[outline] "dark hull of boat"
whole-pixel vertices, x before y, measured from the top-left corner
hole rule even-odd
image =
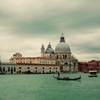
[[[99,77],[97,76],[98,75],[92,76],[87,75],[90,77]]]
[[[74,80],[72,81],[79,80],[81,79],[81,76],[77,78],[72,78],[66,77],[60,78],[62,77],[57,77],[53,76],[55,79],[60,80],[69,81]]]

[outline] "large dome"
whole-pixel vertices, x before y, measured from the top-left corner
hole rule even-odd
[[[65,40],[63,36],[63,33],[60,39],[60,41],[57,45],[55,49],[55,52],[71,52],[70,49],[69,45],[65,42]]]
[[[61,43],[58,43],[55,49],[55,53],[56,51],[65,52],[70,52],[70,48],[68,44],[63,42],[59,42]]]

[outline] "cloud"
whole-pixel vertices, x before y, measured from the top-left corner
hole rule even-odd
[[[42,43],[44,44],[45,48],[46,48],[50,41],[55,47],[55,42],[52,41],[52,39],[56,38],[51,36],[48,37],[48,34],[47,36],[45,35],[41,36],[43,35],[39,36],[41,37],[33,35],[32,37],[30,36],[23,35],[11,34],[9,30],[9,33],[7,30],[7,32],[5,31],[4,33],[0,34],[0,47],[1,45],[0,51],[0,55],[2,59],[3,62],[7,61],[8,62],[10,58],[14,53],[18,52],[22,53],[23,56],[29,56],[27,57],[31,56],[29,57],[37,56],[41,56],[40,50]]]
[[[78,32],[77,34],[75,31],[75,35],[72,35],[72,36],[68,38],[68,40],[70,44],[71,49],[73,53],[73,54],[78,55],[76,56],[81,59],[78,60],[83,60],[84,62],[85,59],[85,62],[88,58],[88,60],[91,59],[100,59],[100,47],[99,44],[100,36],[99,32],[100,34],[100,29],[98,30],[97,28],[96,30],[92,30],[85,32],[87,34],[82,34],[83,32],[82,33]],[[83,59],[84,57],[84,60]]]
[[[19,0],[0,0],[0,46],[3,48],[0,48],[1,55],[3,60],[6,61],[11,57],[13,53],[17,52],[21,52],[24,56],[39,56],[40,54],[40,48],[42,43],[44,43],[45,47],[47,46],[50,41],[52,46],[55,50],[55,47],[59,41],[59,37],[60,37],[62,32],[63,32],[66,39],[66,41],[70,46],[73,54],[75,54],[80,60],[84,60],[86,59],[88,60],[94,58],[92,59],[97,59],[100,57],[99,54],[99,50],[100,50],[99,46],[100,34],[99,36],[100,30],[100,19],[99,21],[100,15],[99,11],[100,7],[99,4],[100,4],[98,0],[93,1],[89,0],[74,0],[76,1],[70,0],[53,0],[55,1],[47,0]]]

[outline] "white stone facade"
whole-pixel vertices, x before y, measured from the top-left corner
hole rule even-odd
[[[25,64],[23,63],[28,64],[56,64],[56,62],[54,58],[42,57],[26,57],[18,56],[17,54],[23,55],[19,53],[16,53],[12,55],[14,56],[10,58],[9,61],[9,62],[13,64],[16,63],[14,64],[19,63]],[[15,57],[15,55],[16,55],[16,56]]]
[[[22,54],[18,53],[16,53],[12,55],[14,56],[9,59],[10,63],[10,64],[7,65],[6,63],[5,67],[3,64],[3,67],[1,67],[2,70],[0,71],[8,74],[10,73],[17,74],[22,74],[26,73],[28,74],[43,73],[58,73],[58,70],[60,73],[60,69],[59,65],[56,64],[56,60],[54,58],[46,57],[23,57]],[[13,67],[10,66],[13,65]]]
[[[13,64],[7,63],[5,64],[1,64],[0,69],[0,74],[4,74],[2,73],[7,74],[46,74],[44,73],[49,74],[56,73],[61,70],[59,69],[61,68],[57,65],[49,64],[50,65],[46,64]]]

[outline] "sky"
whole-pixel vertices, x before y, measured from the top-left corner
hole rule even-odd
[[[43,43],[46,49],[50,41],[53,49],[55,50],[56,45],[59,43],[62,32],[65,38],[66,42],[70,47],[72,54],[73,55],[80,61],[100,60],[100,0],[0,0],[0,55],[2,62],[9,62],[9,60],[13,55],[14,53],[19,52],[25,57],[28,57],[41,56],[40,49]]]

